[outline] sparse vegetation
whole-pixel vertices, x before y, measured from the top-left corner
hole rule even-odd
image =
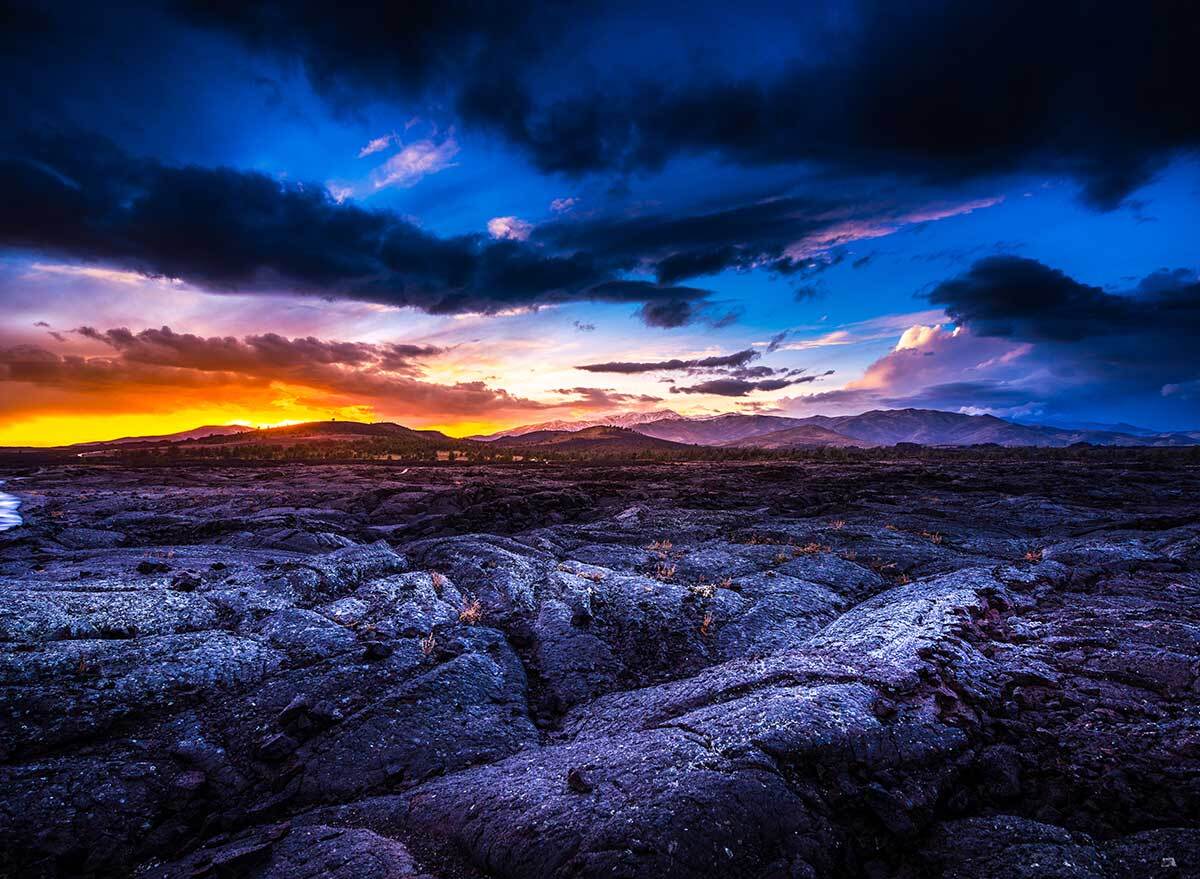
[[[420,644],[423,655],[427,657],[432,655],[436,649],[437,643],[434,631],[430,631],[428,635],[421,639]]]
[[[484,614],[484,609],[482,603],[477,599],[472,599],[465,602],[459,612],[459,621],[468,625],[474,625],[480,622]]]
[[[847,522],[843,519],[840,518],[832,520],[829,524],[829,528],[833,530],[842,530],[845,526]]]
[[[703,637],[709,637],[715,618],[711,612],[706,612],[702,620],[699,630],[700,635]]]
[[[667,557],[673,548],[672,542],[668,539],[656,540],[645,547],[649,551],[657,554],[664,558]]]
[[[655,578],[661,581],[668,582],[674,579],[676,572],[676,565],[666,562],[659,562],[654,569],[654,574]]]
[[[1039,548],[1035,548],[1026,551],[1023,557],[1025,562],[1034,563],[1040,563],[1043,559],[1043,550]]]

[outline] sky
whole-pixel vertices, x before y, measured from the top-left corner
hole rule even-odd
[[[1199,13],[1187,3],[878,2],[501,4],[452,1],[374,4],[179,1],[102,4],[5,2],[0,12],[0,272],[0,445],[52,445],[231,423],[271,425],[319,419],[389,420],[464,436],[521,424],[637,410],[811,415],[915,406],[1065,425],[1124,422],[1164,430],[1200,428],[1200,221]]]

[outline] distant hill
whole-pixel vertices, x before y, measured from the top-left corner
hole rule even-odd
[[[805,424],[799,426],[726,442],[719,444],[725,448],[757,448],[775,450],[813,448],[857,447],[861,448],[872,447],[878,444],[870,441],[846,436],[829,429],[813,424]]]
[[[487,435],[477,435],[469,439],[490,442],[501,438],[519,436],[541,431],[575,431],[594,426],[632,427],[643,423],[681,417],[670,408],[645,412],[611,413],[593,418],[580,420],[559,420],[537,423],[513,428]]]
[[[575,431],[555,430],[540,430],[494,440],[489,444],[498,447],[533,451],[540,449],[548,451],[572,452],[587,451],[622,452],[649,451],[679,451],[688,449],[686,445],[646,436],[626,428],[607,426],[592,426]]]
[[[105,441],[74,444],[73,448],[79,448],[140,443],[165,443],[201,439],[213,436],[226,436],[244,433],[253,429],[243,425],[213,425],[195,428],[188,430],[170,434],[146,436],[131,436]]]
[[[852,416],[828,417],[814,416],[815,423],[847,436],[883,445],[892,445],[902,442],[929,445],[947,445],[962,446],[982,444],[996,444],[1004,446],[1038,446],[1067,445],[1074,440],[1067,441],[1045,430],[1012,423],[991,415],[972,415],[924,409],[900,409],[896,410],[875,410]]]
[[[435,430],[415,430],[390,422],[368,423],[348,421],[322,421],[304,423],[274,428],[254,430],[227,436],[213,436],[201,441],[206,444],[284,444],[317,441],[353,441],[373,438],[444,444],[458,442]]]
[[[1108,430],[1071,430],[1062,428],[1014,423],[991,415],[970,415],[934,410],[910,409],[875,410],[857,415],[836,417],[814,416],[811,420],[842,434],[884,445],[906,442],[929,445],[960,446],[987,444],[1015,447],[1025,446],[1062,447],[1082,443],[1098,445],[1153,446],[1187,445],[1195,443],[1182,434],[1131,434]]]
[[[689,418],[678,416],[636,425],[633,429],[640,433],[662,439],[678,442],[705,445],[730,445],[737,442],[791,428],[804,426],[808,422],[804,419],[763,415],[730,414],[709,418]]]

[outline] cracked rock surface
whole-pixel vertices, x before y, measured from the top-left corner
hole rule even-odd
[[[23,526],[0,533],[0,877],[298,877],[459,879],[561,877],[964,877],[1200,877],[1200,468],[1170,455],[1096,463],[993,457],[979,461],[498,467],[351,465],[8,468],[0,477],[22,503]]]

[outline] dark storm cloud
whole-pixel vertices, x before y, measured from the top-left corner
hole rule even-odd
[[[671,393],[696,394],[707,394],[734,397],[745,396],[754,392],[779,390],[793,385],[817,381],[819,378],[833,374],[831,370],[819,375],[773,379],[757,381],[732,378],[715,379],[688,386],[675,386],[670,389]]]
[[[641,304],[641,316],[651,326],[676,327],[704,315],[705,290],[615,278],[612,264],[583,251],[556,255],[519,241],[491,241],[480,235],[439,238],[394,214],[335,202],[320,185],[281,182],[262,174],[224,168],[172,167],[153,160],[132,158],[104,140],[62,136],[19,145],[0,158],[0,245],[114,265],[151,275],[178,278],[217,292],[281,290],[330,297],[348,297],[441,314],[496,311],[581,300]]]
[[[209,371],[233,371],[262,373],[331,365],[361,368],[372,368],[387,372],[410,373],[418,370],[416,361],[439,355],[445,350],[434,346],[390,343],[372,343],[322,340],[313,337],[289,338],[273,333],[236,337],[204,337],[188,333],[178,333],[167,327],[148,329],[135,333],[123,327],[101,331],[85,326],[75,331],[83,337],[101,342],[118,351],[126,361]]]
[[[354,3],[333,9],[324,2],[255,0],[178,0],[170,5],[188,21],[237,34],[252,46],[301,60],[315,87],[336,102],[355,103],[355,92],[361,89],[408,96],[446,88],[448,79],[456,85],[454,92],[466,84],[533,63],[576,17],[588,15],[590,1],[568,5],[543,2],[502,4],[480,0],[412,0],[402,3]]]
[[[1004,337],[1031,342],[1077,343],[1081,346],[1097,346],[1116,352],[1114,346],[1133,342],[1149,356],[1161,358],[1183,353],[1194,354],[1195,339],[1200,335],[1200,285],[1194,270],[1159,271],[1146,278],[1130,293],[1116,294],[1080,282],[1035,260],[1011,256],[998,256],[978,260],[965,274],[937,285],[929,294],[931,302],[945,307],[947,314],[979,335]]]
[[[647,268],[653,271],[660,283],[668,284],[692,277],[715,274],[728,269],[743,269],[761,266],[775,268],[791,266],[794,261],[784,253],[790,245],[828,229],[830,225],[848,218],[846,206],[825,200],[799,197],[786,197],[699,213],[658,213],[635,217],[606,217],[580,220],[568,219],[541,225],[534,230],[533,240],[562,251],[587,251],[624,269]],[[880,212],[878,207],[869,208],[872,218]]]
[[[537,226],[530,240],[556,252],[586,253],[615,268],[653,272],[660,284],[674,284],[686,278],[732,270],[762,269],[780,275],[800,279],[821,273],[842,263],[848,255],[844,245],[861,238],[877,237],[913,223],[957,215],[995,204],[995,199],[923,202],[911,194],[894,202],[878,197],[860,198],[849,192],[836,198],[807,195],[777,196],[709,210],[664,211],[634,216],[610,216],[563,219]]]
[[[1137,6],[1079,1],[1046,4],[1030,0],[901,4],[870,0],[848,8],[827,3],[757,12],[772,22],[776,41],[797,46],[792,58],[775,65],[694,65],[690,76],[644,64],[632,72],[618,62],[609,80],[597,73],[594,56],[546,55],[553,42],[574,47],[603,32],[603,17],[574,9],[569,17],[554,5],[421,4],[411,15],[407,6],[352,7],[327,16],[319,4],[224,3],[195,12],[196,19],[302,60],[318,87],[340,99],[359,90],[387,97],[399,90],[449,94],[464,120],[495,130],[527,151],[542,170],[575,174],[605,170],[654,169],[680,154],[713,154],[744,164],[812,162],[843,172],[900,174],[926,181],[956,181],[1022,170],[1069,174],[1081,182],[1087,202],[1107,210],[1149,179],[1174,152],[1200,144],[1200,119],[1194,111],[1194,83],[1200,80],[1200,13],[1194,3],[1154,0]],[[707,272],[724,258],[715,250],[675,257],[663,277]],[[674,26],[674,39],[695,48],[707,45],[702,15]],[[839,21],[832,38],[822,38],[822,22]],[[619,46],[608,48],[610,60],[625,61]],[[606,7],[611,18],[629,11],[619,5]]]
[[[688,360],[674,359],[662,361],[636,362],[620,361],[579,365],[576,369],[596,373],[637,374],[662,371],[678,371],[732,367],[741,367],[761,356],[751,348],[735,353]]]

